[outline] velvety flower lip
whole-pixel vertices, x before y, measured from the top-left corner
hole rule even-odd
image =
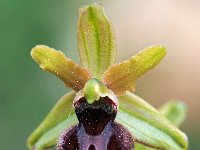
[[[86,99],[88,104],[92,104],[98,101],[102,98],[108,97],[116,104],[118,111],[115,121],[121,124],[129,130],[136,143],[135,150],[147,150],[153,148],[164,150],[186,150],[188,147],[188,143],[187,136],[176,127],[182,123],[186,115],[186,108],[182,102],[176,101],[167,103],[158,110],[144,100],[133,93],[132,93],[135,89],[137,79],[149,70],[156,66],[163,58],[166,54],[166,50],[164,46],[159,45],[149,47],[127,60],[120,63],[115,63],[116,53],[116,42],[112,24],[106,16],[102,6],[95,4],[80,8],[77,33],[78,46],[81,65],[68,58],[61,52],[47,46],[39,45],[33,48],[31,52],[31,56],[42,69],[53,74],[62,80],[66,86],[72,89],[72,91],[63,96],[56,104],[39,126],[35,129],[28,139],[28,145],[29,149],[43,150],[55,146],[61,132],[74,125],[78,122],[72,103],[76,103],[82,96]]]

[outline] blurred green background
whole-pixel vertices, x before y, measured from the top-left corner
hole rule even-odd
[[[64,87],[63,83],[53,76],[42,71],[30,57],[30,52],[31,48],[38,44],[44,44],[62,51],[69,57],[79,62],[76,39],[76,30],[78,14],[78,8],[83,5],[98,2],[102,3],[110,19],[112,20],[116,33],[118,45],[118,61],[124,60],[145,47],[155,44],[164,44],[168,49],[168,55],[160,65],[155,70],[151,71],[141,79],[139,81],[135,92],[156,106],[158,106],[172,98],[176,98],[185,101],[188,105],[188,117],[182,128],[189,136],[190,144],[190,149],[198,149],[200,146],[199,140],[200,136],[200,120],[199,116],[200,96],[199,88],[200,78],[200,49],[200,3],[196,0],[189,1],[179,0],[174,1],[170,0],[166,1],[160,0],[137,0],[133,1],[129,0],[114,0],[106,1],[56,0],[0,0],[0,136],[0,150],[26,150],[26,140],[28,136],[32,131],[41,121],[55,103],[68,89]]]

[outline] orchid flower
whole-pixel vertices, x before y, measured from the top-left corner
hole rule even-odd
[[[28,139],[28,145],[29,149],[42,150],[57,146],[57,150],[76,149],[81,149],[90,150],[94,149],[101,150],[107,149],[131,150],[131,149],[140,150],[160,149],[161,150],[186,150],[188,146],[187,136],[181,131],[177,127],[183,122],[186,112],[185,106],[182,102],[172,101],[157,109],[141,98],[133,93],[135,89],[137,79],[141,77],[146,72],[156,66],[163,58],[166,54],[166,50],[164,46],[159,45],[149,47],[132,57],[120,63],[115,63],[116,55],[116,43],[115,36],[112,25],[105,14],[102,6],[95,4],[80,8],[78,24],[78,32],[77,36],[79,53],[81,66],[66,56],[61,52],[47,46],[39,45],[33,48],[31,52],[31,56],[39,65],[42,69],[53,74],[62,80],[66,86],[72,89],[72,91],[63,96],[55,105],[46,117],[41,123],[33,132]]]

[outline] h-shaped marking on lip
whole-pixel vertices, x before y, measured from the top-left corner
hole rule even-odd
[[[85,131],[83,124],[82,123],[80,129],[77,134],[78,135],[78,139],[80,150],[88,150],[91,145],[93,145],[94,146],[96,150],[103,150],[107,149],[108,143],[112,134],[112,127],[111,120],[105,127],[102,132],[98,135],[94,136],[96,135],[88,135]]]

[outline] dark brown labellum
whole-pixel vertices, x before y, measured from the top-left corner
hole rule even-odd
[[[130,133],[123,126],[118,123],[114,122],[117,112],[117,106],[108,97],[100,98],[100,100],[96,101],[92,104],[88,104],[84,97],[82,98],[74,104],[77,117],[80,123],[63,132],[63,133],[59,139],[57,147],[57,150],[133,150],[133,140]]]

